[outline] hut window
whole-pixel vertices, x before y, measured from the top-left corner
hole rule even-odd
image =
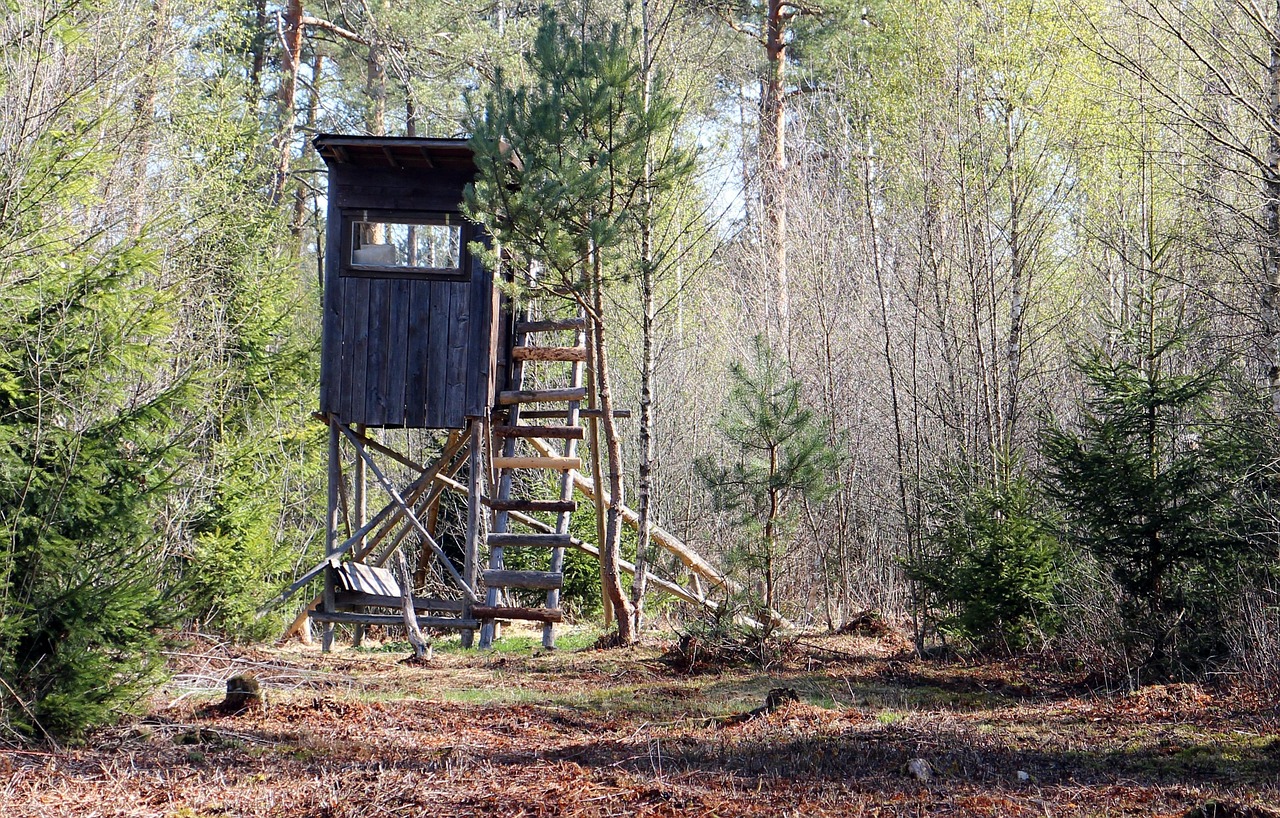
[[[363,220],[352,222],[352,229],[349,264],[354,268],[433,271],[455,273],[461,270],[463,241],[461,225],[448,223],[380,221]]]

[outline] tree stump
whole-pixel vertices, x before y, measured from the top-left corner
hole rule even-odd
[[[253,673],[248,672],[234,676],[227,680],[226,687],[226,697],[221,705],[222,711],[230,713],[241,713],[251,709],[262,710],[265,706],[265,701],[263,697],[260,684]]]

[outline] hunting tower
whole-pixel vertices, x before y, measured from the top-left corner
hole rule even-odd
[[[553,646],[553,624],[560,622],[565,548],[572,547],[598,556],[598,549],[569,535],[575,491],[602,509],[608,498],[580,473],[579,443],[600,414],[588,404],[583,382],[588,354],[584,314],[564,314],[565,304],[530,304],[515,310],[473,248],[488,242],[482,230],[461,215],[463,192],[478,170],[465,140],[321,135],[314,142],[329,172],[324,267],[321,383],[318,418],[329,426],[326,558],[275,599],[274,605],[323,576],[323,591],[300,613],[293,630],[323,623],[325,649],[331,647],[335,622],[355,624],[358,639],[366,624],[403,625],[460,630],[468,646],[479,631],[481,648],[490,643],[501,620],[542,622],[544,645]],[[676,556],[672,569],[687,568],[686,585],[647,572],[650,585],[687,602],[714,607],[707,593],[733,584],[670,533],[654,527],[653,542]],[[442,535],[440,498],[450,491],[465,498],[465,534]],[[503,551],[514,547],[542,551],[541,570],[508,570]],[[386,504],[370,515],[367,490],[377,487]],[[635,527],[638,515],[622,506],[621,519]]]

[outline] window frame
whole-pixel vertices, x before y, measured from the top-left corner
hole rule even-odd
[[[470,277],[471,256],[468,245],[474,238],[474,229],[470,222],[457,212],[387,210],[364,208],[343,208],[340,213],[341,230],[339,275],[343,277],[453,281],[467,281]],[[373,222],[386,224],[456,226],[459,230],[459,249],[458,268],[449,268],[355,264],[351,259],[354,246],[354,225],[361,222]]]

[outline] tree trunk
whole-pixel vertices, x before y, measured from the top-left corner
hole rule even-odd
[[[318,122],[320,103],[319,97],[320,79],[322,73],[324,57],[321,52],[316,51],[314,55],[311,70],[312,79],[311,86],[311,92],[308,99],[307,114],[305,123],[308,130],[313,130]],[[306,211],[306,203],[307,195],[304,186],[300,184],[296,189],[295,194],[294,216],[292,222],[292,232],[295,238],[301,235]]]
[[[1268,119],[1269,129],[1267,164],[1265,179],[1264,235],[1262,242],[1262,250],[1264,273],[1263,315],[1266,335],[1267,379],[1273,413],[1280,417],[1280,2],[1277,2],[1270,41],[1267,77],[1269,98]]]
[[[386,135],[386,73],[382,45],[375,32],[371,34],[367,57],[366,93],[370,100],[370,108],[367,129],[370,134],[378,136]]]
[[[143,214],[147,202],[151,200],[147,180],[147,166],[151,157],[155,126],[156,98],[159,82],[158,76],[165,46],[166,33],[169,29],[168,0],[154,0],[153,6],[151,35],[147,45],[147,52],[134,107],[135,146],[130,176],[126,183],[131,186],[128,231],[131,236],[137,237],[142,230]]]
[[[768,0],[765,22],[766,71],[762,83],[762,106],[758,148],[762,183],[762,207],[764,219],[764,259],[774,284],[773,303],[767,322],[768,331],[778,341],[790,360],[790,324],[789,279],[787,260],[787,206],[784,189],[786,164],[785,141],[786,92],[785,88],[787,5],[781,0]]]
[[[267,31],[267,7],[266,0],[254,0],[254,37],[251,49],[252,56],[247,93],[247,99],[253,103],[257,103],[261,97],[261,76],[265,63],[267,44],[271,39]]]
[[[1012,451],[1018,410],[1018,398],[1020,387],[1021,342],[1026,284],[1024,279],[1025,263],[1021,229],[1021,212],[1022,204],[1015,165],[1016,145],[1012,110],[1006,107],[1005,115],[1006,157],[1006,171],[1008,175],[1009,215],[1008,243],[1010,272],[1010,293],[1009,326],[1006,347],[1006,391],[1001,434],[1001,444],[1006,451]]]
[[[303,36],[303,9],[302,0],[288,0],[283,13],[281,34],[283,41],[282,64],[282,76],[279,97],[279,125],[274,146],[277,152],[277,160],[270,200],[274,205],[280,201],[288,178],[296,123],[295,99]]]
[[[600,548],[603,592],[612,601],[616,616],[618,639],[623,644],[631,644],[636,640],[632,607],[624,592],[621,581],[620,556],[621,523],[620,510],[624,501],[621,462],[621,448],[616,422],[613,415],[614,408],[603,318],[605,307],[604,303],[602,262],[598,251],[592,251],[590,294],[592,302],[590,321],[594,342],[593,349],[597,391],[608,459],[608,479],[610,496],[606,514],[606,537]]]
[[[652,383],[655,367],[653,340],[655,317],[654,289],[655,259],[653,232],[654,205],[651,185],[653,176],[652,141],[646,145],[641,225],[642,348],[639,432],[638,495],[639,531],[632,594],[634,613],[634,629],[637,634],[643,630],[644,609],[650,541],[650,525],[653,459],[654,455],[653,438]],[[649,0],[641,0],[643,51],[643,108],[648,113],[652,89],[653,68],[650,39]]]

